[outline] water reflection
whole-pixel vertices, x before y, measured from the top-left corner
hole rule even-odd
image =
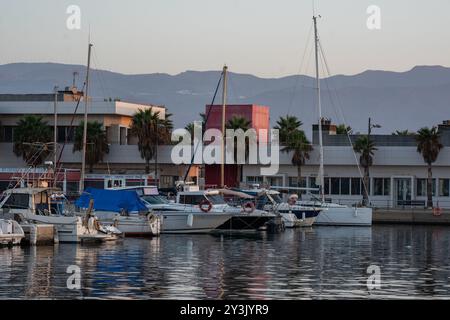
[[[344,227],[315,227],[307,229],[288,230],[280,234],[252,233],[225,233],[206,235],[165,235],[157,239],[126,239],[122,242],[88,246],[64,244],[46,247],[0,248],[0,297],[41,299],[56,298],[93,298],[110,299],[114,298],[239,299],[304,299],[355,298],[450,297],[449,272],[449,227],[373,226],[372,228]],[[367,267],[374,264],[381,267],[381,289],[369,291],[367,287]],[[68,290],[66,284],[68,276],[66,272],[69,265],[78,265],[81,270],[81,290]]]

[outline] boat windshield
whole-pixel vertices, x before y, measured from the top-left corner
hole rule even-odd
[[[226,202],[222,196],[217,194],[213,195],[207,195],[208,200],[213,204],[217,205],[226,204]]]
[[[141,196],[141,198],[150,204],[154,205],[159,204],[168,204],[169,202],[167,199],[159,195],[145,195]]]
[[[284,202],[283,201],[279,194],[271,194],[270,196],[275,202],[275,203],[279,204]]]

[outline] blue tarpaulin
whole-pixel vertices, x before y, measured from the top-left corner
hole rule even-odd
[[[93,210],[102,211],[107,211],[120,212],[124,210],[130,213],[134,212],[145,211],[148,209],[134,190],[107,190],[91,188],[87,188],[75,203],[76,206],[82,208],[88,208],[89,206],[90,199],[94,200]]]

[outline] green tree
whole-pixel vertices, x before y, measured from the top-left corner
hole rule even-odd
[[[354,151],[360,154],[359,160],[360,164],[364,169],[363,198],[363,205],[367,206],[368,202],[369,174],[369,169],[371,165],[372,167],[374,153],[377,149],[374,141],[369,139],[368,135],[362,135],[355,141],[353,147]]]
[[[233,116],[226,124],[226,129],[231,129],[236,130],[241,129],[245,132],[247,130],[251,128],[251,122],[246,119],[246,118],[238,116]],[[242,165],[237,162],[238,147],[236,142],[234,145],[234,160],[237,166],[237,180],[238,184],[241,182],[242,178]],[[249,145],[249,141],[246,137],[245,142],[245,160],[247,160],[248,156]]]
[[[407,130],[396,130],[396,131],[392,133],[392,135],[399,136],[410,136],[415,134],[414,132],[410,132],[410,131],[406,129]]]
[[[282,149],[281,152],[291,152],[293,153],[291,161],[292,164],[297,167],[297,183],[298,187],[301,187],[302,175],[302,166],[304,166],[306,162],[310,157],[310,153],[313,149],[312,145],[308,140],[303,130],[296,130],[290,134],[288,141]]]
[[[417,148],[417,152],[421,154],[425,162],[428,166],[427,171],[428,171],[427,184],[427,207],[429,208],[433,207],[432,196],[432,165],[437,159],[441,149],[444,148],[440,141],[440,133],[435,126],[431,128],[423,127],[418,131],[416,136]]]
[[[302,125],[303,124],[297,117],[288,115],[285,117],[280,117],[278,121],[277,119],[276,126],[273,128],[279,130],[279,134],[280,144],[284,145],[288,144],[288,141],[292,134],[298,131]]]
[[[341,124],[336,126],[336,134],[351,134],[353,130],[350,126],[346,126],[345,124]]]
[[[170,119],[170,114],[166,115],[166,119],[160,119],[160,111],[153,112],[152,108],[146,110],[141,109],[133,115],[130,133],[138,138],[138,147],[141,157],[146,161],[145,172],[150,174],[150,161],[155,158],[155,167],[157,167],[157,159],[154,157],[157,155],[157,146],[169,142],[171,137],[171,131],[173,127],[172,122]]]
[[[88,121],[87,123],[86,158],[85,160],[89,168],[89,172],[93,173],[93,166],[103,161],[104,156],[109,153],[109,144],[108,144],[106,131],[104,129],[102,124],[96,121],[92,122]],[[83,150],[84,122],[81,122],[79,126],[76,128],[74,138],[73,152],[79,151]]]
[[[52,151],[54,147],[49,147],[48,143],[52,141],[52,131],[47,122],[43,121],[43,117],[34,115],[26,115],[18,121],[14,133],[14,139],[13,152],[19,157],[21,156],[25,162],[29,165],[35,166],[43,163]]]

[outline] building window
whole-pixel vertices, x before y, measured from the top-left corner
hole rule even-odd
[[[427,179],[424,179],[420,178],[422,179],[417,179],[417,196],[427,196]],[[434,179],[432,179],[432,196],[435,196],[436,194],[436,180]]]
[[[120,127],[119,132],[119,144],[122,145],[126,145],[128,141],[127,136],[127,128],[125,127]]]
[[[289,187],[301,187],[305,188],[307,185],[307,179],[304,177],[301,178],[300,183],[298,183],[298,177],[289,177]]]
[[[176,181],[177,181],[179,177],[178,176],[162,175],[160,177],[160,187],[164,187],[166,188],[174,186]]]
[[[14,127],[10,126],[2,126],[4,127],[0,128],[2,130],[0,133],[0,137],[2,142],[6,142],[9,143],[13,142],[13,137]]]
[[[260,184],[260,186],[263,182],[263,177],[261,176],[247,176],[246,178],[247,184],[251,185],[252,184]]]
[[[390,193],[390,178],[374,178],[373,181],[374,191],[374,195],[377,196],[388,196]]]
[[[68,142],[73,142],[74,140],[74,136],[76,127],[64,126],[58,126],[57,131],[57,137],[58,143],[63,143],[67,141]]]
[[[79,192],[79,181],[67,181],[66,184],[66,188],[65,192],[70,195],[75,194]]]
[[[340,193],[340,178],[330,178],[331,194],[334,195],[339,195]]]
[[[450,179],[439,179],[439,196],[444,197],[448,197],[450,196],[449,192],[450,186]]]
[[[86,180],[84,185],[85,189],[89,187],[99,189],[104,189],[104,184],[105,186],[104,180]]]
[[[330,178],[324,178],[324,193],[325,195],[329,195],[330,193]]]
[[[340,194],[343,195],[349,195],[350,193],[350,178],[340,178]]]
[[[267,184],[270,186],[279,186],[279,187],[283,186],[283,179],[282,177],[278,177],[274,176],[276,177],[266,177]]]
[[[351,194],[354,195],[361,195],[361,178],[351,178]]]

